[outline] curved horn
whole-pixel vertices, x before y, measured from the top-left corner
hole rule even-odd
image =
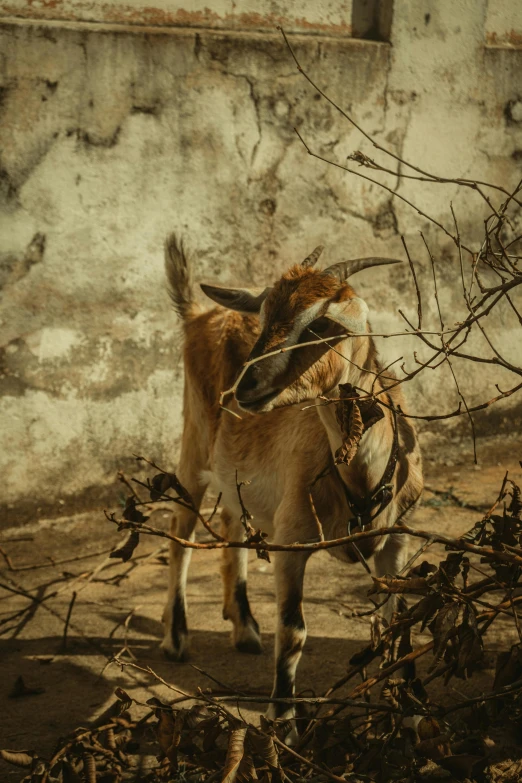
[[[313,250],[311,254],[307,256],[301,264],[301,268],[309,268],[313,267],[319,258],[324,249],[324,246],[320,245]]]
[[[354,274],[370,267],[393,264],[398,263],[402,260],[377,257],[369,257],[344,261],[332,265],[324,270],[322,274],[336,276],[342,283]]]

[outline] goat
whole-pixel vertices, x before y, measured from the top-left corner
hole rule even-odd
[[[322,248],[317,248],[302,264],[292,266],[274,286],[260,293],[201,284],[203,290],[219,307],[204,311],[194,300],[190,269],[182,245],[173,234],[165,244],[166,269],[172,302],[184,325],[184,423],[178,477],[199,507],[208,484],[222,493],[222,534],[231,541],[244,539],[235,475],[249,484],[243,487],[243,502],[261,528],[273,532],[273,542],[283,544],[317,540],[319,519],[326,539],[340,538],[352,530],[391,526],[411,512],[421,493],[423,484],[420,452],[415,431],[409,420],[395,412],[405,407],[400,386],[385,390],[395,382],[389,370],[384,374],[369,330],[367,305],[346,282],[349,276],[367,267],[395,262],[379,258],[340,262],[320,272],[314,268]],[[276,636],[274,697],[285,698],[295,695],[295,672],[307,637],[302,605],[304,572],[309,552],[278,551],[274,557],[278,623]],[[240,652],[261,652],[259,627],[251,612],[247,595],[247,549],[223,549],[224,618],[233,621],[233,643]],[[378,395],[386,406],[377,406],[379,417],[363,434],[359,447],[349,465],[338,459],[346,435],[336,416],[336,404],[303,407],[297,404],[323,397],[340,398],[345,385]],[[165,636],[161,647],[170,658],[183,659],[188,649],[185,590],[191,551],[171,541],[169,595],[164,615]],[[331,554],[347,562],[374,557],[376,575],[398,574],[406,563],[407,549],[404,535],[390,535],[363,540],[358,548],[348,545],[329,550]],[[176,536],[192,540],[197,517],[191,510],[181,509],[173,516],[172,531]],[[247,359],[273,354],[246,367],[229,408],[243,416],[239,419],[220,407],[220,393],[232,387]],[[294,711],[281,703],[268,709],[270,717],[291,717]],[[314,340],[317,336],[331,338],[326,342],[275,354],[279,349]]]

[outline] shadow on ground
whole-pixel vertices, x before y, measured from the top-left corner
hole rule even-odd
[[[198,687],[222,691],[225,685],[250,694],[269,694],[272,684],[275,613],[272,567],[250,554],[249,592],[253,611],[261,626],[264,651],[259,657],[240,654],[230,644],[230,625],[222,620],[219,553],[195,551],[190,571],[188,592],[191,662],[224,685],[218,685],[188,663],[178,664],[165,660],[158,647],[162,633],[161,618],[167,582],[166,547],[161,540],[143,537],[134,560],[126,564],[106,558],[121,538],[100,514],[85,514],[55,520],[42,520],[28,527],[3,532],[0,543],[9,559],[0,575],[0,647],[1,665],[0,698],[5,707],[0,713],[0,746],[50,754],[57,738],[98,717],[113,700],[114,687],[121,686],[142,703],[154,696],[167,700],[177,696],[149,673],[109,663],[115,655],[155,672],[175,688],[194,693]],[[347,566],[323,552],[310,558],[305,583],[305,610],[309,635],[298,673],[297,690],[320,694],[345,674],[351,656],[369,642],[369,616],[355,616],[372,608],[366,596],[372,581],[360,565]],[[458,536],[480,519],[480,513],[465,506],[470,503],[485,508],[493,503],[506,468],[519,480],[522,473],[515,457],[491,452],[492,463],[481,466],[427,463],[427,493],[413,523],[420,528]],[[40,694],[8,698],[20,675],[28,688],[44,689]],[[509,645],[500,619],[489,639],[494,648]],[[21,780],[21,772],[0,762],[0,780]],[[241,713],[256,722],[262,705],[245,704]],[[432,562],[445,556],[444,548],[435,546],[429,551]],[[169,514],[164,510],[157,513],[154,524],[167,526]],[[467,693],[468,683],[450,684],[461,693]],[[491,679],[492,671],[484,670],[483,683]],[[419,666],[426,671],[431,662],[427,657]],[[64,651],[64,629],[71,609]],[[78,593],[71,610],[72,591]]]

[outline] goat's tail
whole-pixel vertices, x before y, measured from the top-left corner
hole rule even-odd
[[[180,318],[185,321],[195,316],[199,309],[193,297],[192,276],[190,266],[185,253],[182,240],[178,239],[175,234],[170,234],[165,241],[165,267],[168,283],[169,293],[176,311]]]

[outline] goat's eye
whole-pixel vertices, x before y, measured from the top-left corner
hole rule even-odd
[[[312,322],[312,323],[309,327],[310,331],[319,335],[325,334],[329,327],[331,322],[325,317],[321,317]]]

